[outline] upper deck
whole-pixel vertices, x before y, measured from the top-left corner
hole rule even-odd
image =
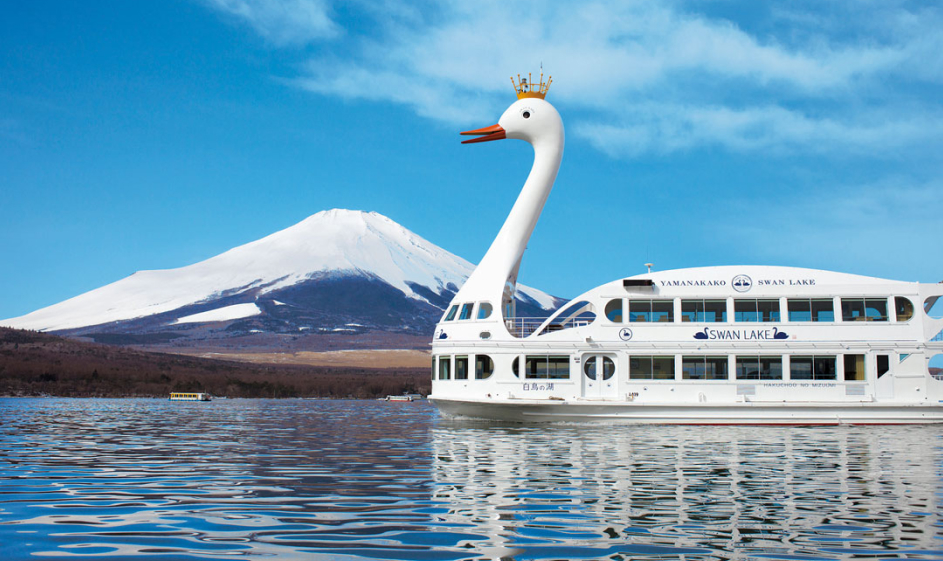
[[[686,343],[706,344],[775,341],[785,343],[880,341],[895,343],[932,341],[943,329],[943,320],[928,314],[943,293],[943,284],[922,284],[810,269],[760,266],[723,266],[660,271],[612,281],[587,292],[571,301],[548,319],[504,317],[507,334],[480,330],[477,311],[485,307],[480,303],[457,303],[438,325],[436,343],[457,343],[469,340],[563,342],[585,342],[587,336],[598,342],[643,344]]]

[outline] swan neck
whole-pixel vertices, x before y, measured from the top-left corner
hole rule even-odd
[[[500,231],[478,266],[456,296],[455,301],[468,302],[474,300],[489,301],[500,307],[503,316],[508,311],[504,309],[515,292],[517,272],[525,250],[554,183],[562,159],[563,147],[562,129],[560,134],[548,136],[531,142],[534,150],[534,159],[531,170],[518,197]]]

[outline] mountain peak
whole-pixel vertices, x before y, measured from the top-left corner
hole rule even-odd
[[[142,271],[111,284],[21,317],[3,321],[6,326],[51,331],[72,329],[164,314],[185,308],[192,314],[195,305],[205,309],[232,304],[234,299],[249,303],[264,295],[321,278],[354,276],[380,282],[400,291],[408,298],[439,308],[443,305],[438,295],[451,292],[450,286],[461,286],[474,267],[471,263],[433,244],[379,213],[342,209],[320,211],[290,227],[192,265],[175,269]],[[544,308],[553,307],[556,299],[538,291],[521,287],[522,291]]]

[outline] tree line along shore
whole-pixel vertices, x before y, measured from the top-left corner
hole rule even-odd
[[[207,392],[213,395],[237,398],[280,398],[303,397],[334,398],[376,398],[407,393],[428,395],[431,389],[430,370],[425,368],[371,368],[252,364],[150,352],[84,342],[32,331],[0,328],[0,396],[117,397],[166,397],[172,392]]]

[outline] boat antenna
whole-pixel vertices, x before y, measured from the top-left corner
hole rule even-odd
[[[647,271],[650,275],[653,264],[653,263],[645,263],[645,266],[647,267]]]

